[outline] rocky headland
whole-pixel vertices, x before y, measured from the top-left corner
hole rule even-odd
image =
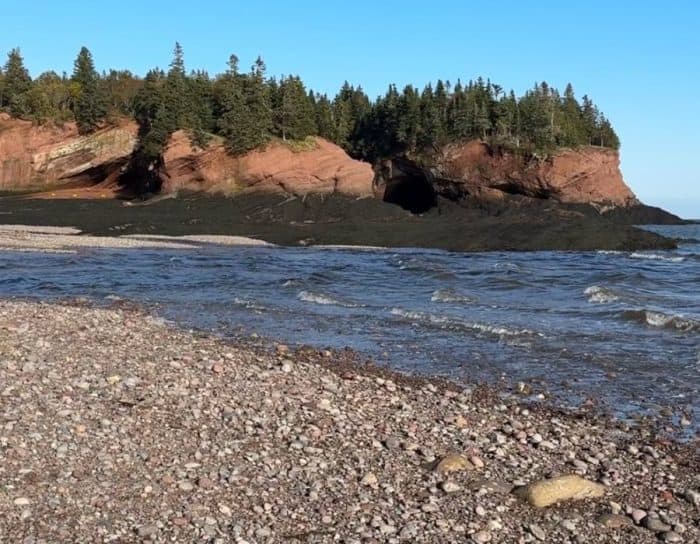
[[[300,142],[273,141],[264,148],[232,157],[217,136],[199,148],[183,130],[173,133],[160,161],[147,172],[134,171],[132,157],[138,143],[138,127],[134,121],[117,121],[87,136],[80,135],[74,124],[39,126],[1,114],[0,121],[0,191],[16,195],[3,197],[1,221],[15,223],[75,226],[88,233],[113,234],[115,229],[130,233],[262,235],[269,242],[288,244],[335,243],[437,247],[456,250],[526,249],[640,249],[673,247],[674,242],[632,227],[640,223],[679,223],[680,218],[640,203],[621,177],[618,151],[588,146],[560,150],[547,157],[519,155],[475,140],[449,145],[421,159],[399,156],[372,165],[349,157],[342,148],[315,136]],[[124,200],[135,199],[138,206],[117,210]],[[138,194],[146,189],[149,199],[142,208]],[[142,179],[154,180],[144,188]]]

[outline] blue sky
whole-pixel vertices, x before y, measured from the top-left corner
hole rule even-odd
[[[350,2],[309,0],[252,2],[235,0],[199,2],[121,0],[118,4],[72,0],[52,1],[36,0],[4,3],[0,53],[18,45],[33,76],[47,69],[71,71],[73,59],[82,45],[90,47],[99,69],[119,66],[141,74],[153,66],[167,67],[175,40],[184,46],[188,67],[221,72],[230,53],[236,53],[247,67],[259,53],[265,59],[270,75],[297,73],[315,90],[334,93],[345,79],[363,86],[372,96],[384,91],[388,83],[421,85],[439,78],[466,80],[481,75],[519,93],[542,79],[562,89],[571,80],[578,95],[589,94],[612,121],[622,140],[622,166],[626,181],[644,202],[660,205],[687,217],[700,217],[700,105],[700,4],[687,0],[656,2],[646,0],[607,2],[596,0],[581,2],[502,0],[496,2],[444,0],[440,2],[356,0]]]

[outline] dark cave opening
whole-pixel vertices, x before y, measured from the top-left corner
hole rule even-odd
[[[414,214],[421,214],[427,212],[437,205],[437,194],[432,183],[424,177],[412,176],[403,176],[395,180],[392,180],[386,187],[384,194],[384,201],[390,203],[398,205]]]

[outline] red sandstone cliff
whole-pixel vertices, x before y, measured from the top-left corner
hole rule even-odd
[[[186,134],[180,130],[174,134],[164,154],[163,189],[168,192],[183,188],[228,194],[254,190],[283,192],[295,195],[339,193],[356,196],[381,196],[383,187],[373,187],[374,173],[370,165],[350,158],[341,148],[320,138],[310,139],[300,150],[281,142],[273,142],[263,149],[238,157],[229,156],[217,138],[205,149],[194,148]],[[619,154],[613,150],[591,147],[560,151],[546,160],[527,159],[518,155],[496,152],[480,141],[448,145],[436,158],[432,173],[462,187],[464,193],[490,198],[498,198],[506,192],[576,203],[589,202],[622,206],[637,202],[632,192],[624,182],[619,167]],[[63,127],[38,126],[0,114],[0,189],[15,189],[96,184],[107,179],[115,180],[133,152],[137,138],[137,125],[132,121],[123,121],[86,136],[79,135],[74,123],[66,123]],[[57,196],[76,196],[75,191],[65,191]],[[111,196],[103,191],[98,196]]]
[[[597,147],[584,147],[562,150],[545,159],[527,158],[507,152],[495,152],[487,145],[477,140],[462,144],[453,144],[446,147],[437,159],[436,174],[463,183],[468,193],[487,193],[493,196],[498,194],[494,191],[522,194],[533,197],[550,198],[569,203],[599,203],[625,206],[637,202],[634,194],[624,181],[620,169],[620,161],[618,152],[610,149]]]
[[[326,194],[335,192],[353,196],[373,196],[373,170],[369,164],[352,159],[338,146],[320,138],[309,139],[300,151],[283,142],[272,142],[266,148],[238,157],[229,156],[220,141],[214,141],[205,150],[193,148],[187,135],[179,130],[173,135],[164,155],[163,181],[165,190],[171,191],[183,188],[226,193],[255,190],[287,193],[300,196],[312,193]]]
[[[136,143],[138,129],[135,122],[124,121],[86,136],[79,135],[75,123],[67,123],[61,127],[51,126],[38,126],[28,121],[13,119],[0,112],[0,189],[11,189],[36,188],[80,181],[99,181],[114,169],[118,169],[128,161]]]

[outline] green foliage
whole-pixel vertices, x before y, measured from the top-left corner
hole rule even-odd
[[[459,80],[451,92],[448,84],[438,81],[434,90],[430,84],[420,93],[409,84],[400,95],[394,86],[390,86],[386,94],[375,101],[363,118],[350,129],[347,137],[335,140],[350,152],[371,161],[398,153],[422,154],[449,142],[471,139],[479,139],[515,151],[527,153],[548,153],[558,148],[582,145],[595,145],[619,149],[620,142],[611,125],[586,96],[580,105],[574,95],[573,87],[568,85],[563,97],[546,83],[537,84],[518,99],[513,92],[505,93],[501,86],[479,78],[463,86]]]
[[[106,99],[107,108],[110,114],[120,116],[133,117],[135,114],[135,100],[138,93],[144,83],[143,80],[137,77],[128,70],[116,70],[112,69],[106,76],[100,79],[100,84],[102,92]]]
[[[75,61],[72,82],[75,86],[74,91],[77,95],[73,103],[73,112],[80,134],[87,134],[97,129],[107,114],[107,101],[100,83],[98,74],[94,66],[92,55],[86,47],[82,47]]]
[[[308,136],[301,140],[288,140],[284,141],[285,145],[295,153],[305,152],[312,151],[318,148],[318,144],[314,136]]]
[[[7,109],[11,114],[20,117],[28,117],[31,113],[31,99],[29,95],[32,85],[32,80],[24,64],[19,48],[14,48],[8,54],[8,58],[3,70],[3,90],[0,100],[0,106]]]
[[[279,85],[273,85],[274,93],[271,97],[276,134],[284,140],[290,139],[297,140],[302,140],[308,136],[317,133],[314,102],[312,97],[307,94],[303,83],[298,76],[282,78]]]
[[[98,75],[91,54],[85,47],[79,52],[71,78],[48,71],[32,81],[18,49],[12,50],[0,72],[0,107],[12,114],[39,122],[62,122],[74,117],[82,133],[94,131],[108,115],[133,117],[139,123],[139,143],[135,160],[150,172],[157,167],[172,132],[186,130],[195,146],[205,147],[213,134],[221,137],[230,153],[241,154],[260,147],[276,137],[289,142],[292,149],[304,150],[314,142],[309,136],[320,136],[341,146],[351,155],[373,161],[398,154],[425,156],[446,144],[462,140],[478,139],[515,152],[546,154],[558,148],[593,145],[619,149],[620,142],[609,121],[586,95],[578,101],[570,84],[562,94],[542,81],[520,96],[484,78],[454,85],[440,80],[421,89],[408,85],[400,92],[391,84],[383,95],[372,101],[361,88],[345,82],[335,97],[309,92],[300,77],[267,78],[264,61],[259,57],[248,73],[240,73],[238,58],[231,55],[227,71],[211,78],[206,71],[186,71],[183,48],[177,42],[167,73],[155,68],[142,79],[125,70],[112,70]]]
[[[249,74],[238,74],[238,59],[233,55],[229,61],[229,69],[220,79],[218,83],[219,90],[215,95],[215,109],[218,113],[217,129],[224,138],[226,147],[233,155],[241,154],[266,144],[271,139],[273,128],[273,121],[271,97],[271,86],[265,82],[265,65],[261,58],[257,59]]]

